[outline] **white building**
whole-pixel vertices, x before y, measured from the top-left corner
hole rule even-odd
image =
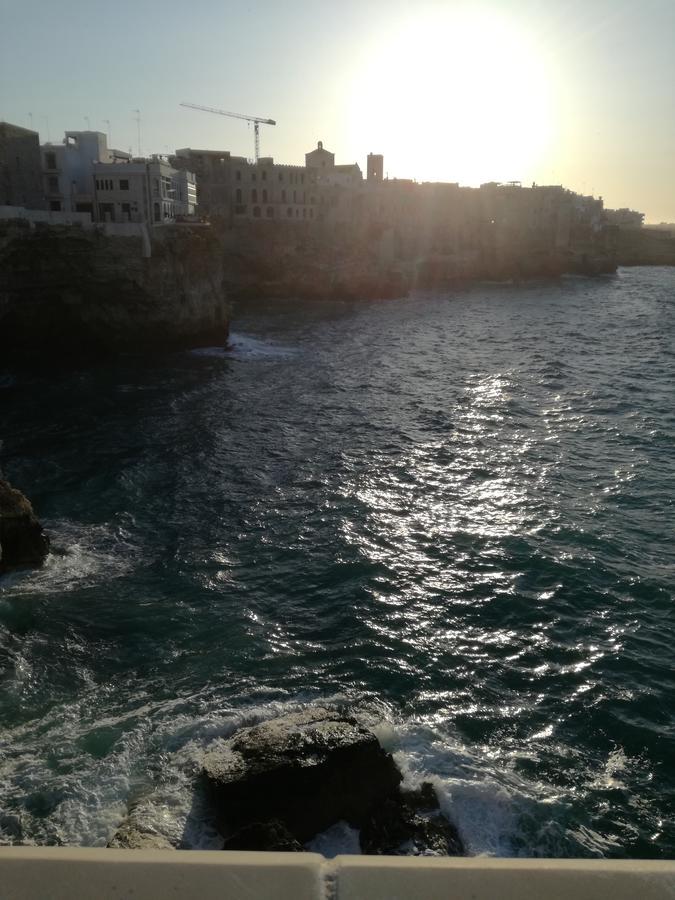
[[[95,215],[98,221],[123,222],[145,222],[156,225],[175,221],[177,215],[194,215],[196,211],[196,180],[193,173],[176,170],[165,160],[159,157],[148,159],[134,159],[128,162],[110,163],[98,163],[94,165]]]
[[[48,209],[52,211],[89,213],[95,219],[94,179],[93,170],[94,165],[100,163],[112,164],[129,159],[129,154],[108,147],[106,135],[100,132],[90,131],[67,131],[62,143],[48,143],[41,146],[45,193]]]
[[[196,214],[197,208],[197,181],[194,173],[186,170],[175,171],[172,177],[175,193],[175,212],[177,216],[192,216]]]

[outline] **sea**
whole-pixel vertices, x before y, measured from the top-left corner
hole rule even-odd
[[[17,369],[0,365],[0,463],[5,477],[29,496],[53,542],[46,566],[0,578],[0,842],[10,844],[105,846],[130,809],[142,824],[187,849],[222,846],[196,780],[205,749],[241,727],[317,703],[362,716],[396,758],[409,785],[431,780],[470,853],[503,857],[675,857],[675,268],[621,268],[616,275],[415,293],[406,299],[341,303],[261,302],[235,309],[229,347]],[[358,847],[353,830],[342,823],[309,844],[327,854]]]

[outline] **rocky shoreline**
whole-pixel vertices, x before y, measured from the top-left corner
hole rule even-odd
[[[341,822],[359,831],[359,843],[362,854],[458,856],[466,853],[458,830],[441,812],[433,786],[427,782],[415,789],[402,789],[403,778],[391,754],[382,748],[375,734],[355,717],[321,707],[311,707],[300,713],[283,716],[237,732],[228,740],[216,740],[206,753],[195,789],[203,788],[226,850],[303,851],[312,839]],[[171,847],[169,840],[145,827],[132,810],[107,846],[132,849]]]

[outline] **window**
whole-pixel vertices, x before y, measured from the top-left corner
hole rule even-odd
[[[261,176],[263,181],[266,181],[267,179],[267,171],[265,170],[263,170]]]
[[[48,176],[48,186],[50,192],[58,192],[59,185],[58,184],[58,176]]]
[[[293,215],[293,211],[291,207],[288,207],[287,212],[287,217],[292,218]]]
[[[266,203],[268,199],[268,194],[267,189],[263,189],[262,192],[262,203]]]
[[[128,191],[129,189],[129,183],[128,179],[120,179],[119,185],[119,189],[121,190]]]
[[[281,192],[281,200],[283,202],[281,203],[286,202],[286,192],[284,188]]]
[[[240,170],[236,170],[235,175],[236,181],[241,181],[241,172]]]
[[[47,152],[45,155],[45,167],[48,169],[56,169],[56,154],[53,152]]]
[[[304,174],[301,174],[300,179],[302,184],[304,184]]]
[[[252,172],[251,175],[251,181],[254,182],[257,180],[257,176],[255,172]]]
[[[314,217],[314,210],[312,209],[310,209],[310,218],[313,219]]]
[[[278,178],[279,182],[283,182],[283,172],[280,171],[278,174]]]
[[[258,199],[257,193],[257,189],[252,189],[251,194],[251,202],[256,203]]]
[[[238,205],[242,203],[242,192],[240,188],[236,189],[235,201]]]
[[[302,217],[305,218],[306,218],[306,213],[308,211],[304,208],[303,207],[302,213]]]
[[[293,194],[293,202],[296,203],[297,201],[297,193],[294,189]]]
[[[50,201],[50,210],[53,211],[60,211],[61,209],[61,202],[59,201]]]
[[[253,216],[257,218],[260,217],[261,213],[260,207],[256,206],[255,206],[253,210]]]
[[[266,212],[268,218],[272,218],[274,214],[274,212],[273,207],[269,206],[268,205]]]

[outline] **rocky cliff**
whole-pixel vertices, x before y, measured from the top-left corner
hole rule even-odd
[[[74,354],[79,356],[140,349],[181,347],[224,343],[227,339],[229,308],[223,284],[223,261],[218,242],[208,227],[169,226],[153,229],[150,258],[140,236],[109,236],[98,230],[86,231],[76,227],[38,226],[32,229],[25,222],[0,223],[0,353],[4,357]]]

